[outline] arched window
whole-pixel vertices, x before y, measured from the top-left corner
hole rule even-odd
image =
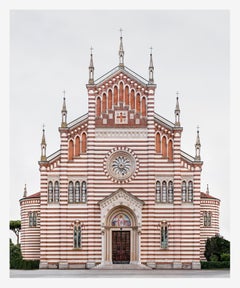
[[[161,248],[166,249],[168,246],[168,227],[167,223],[163,223],[161,226]]]
[[[108,93],[108,109],[112,109],[112,90],[109,90]]]
[[[183,181],[182,184],[182,202],[186,202],[187,200],[187,194],[186,196],[187,192],[186,189],[187,189],[186,185],[186,181]]]
[[[73,154],[74,150],[74,144],[72,138],[69,142],[68,153],[68,158],[69,160],[73,160],[73,158],[74,152]]]
[[[30,212],[29,215],[29,227],[33,227],[33,212]]]
[[[162,202],[164,202],[164,204],[167,200],[167,185],[166,181],[163,181],[162,184]]]
[[[137,93],[136,98],[136,112],[139,113],[140,113],[140,105],[141,107],[140,95],[141,94]]]
[[[102,100],[102,113],[106,113],[107,103],[106,95],[104,92]]]
[[[99,97],[97,97],[96,110],[96,117],[100,117],[101,115],[101,98]]]
[[[203,222],[204,227],[210,227],[211,225],[211,219],[212,217],[211,212],[205,211],[203,213],[204,220],[203,218],[204,222],[204,224]]]
[[[126,86],[125,89],[125,105],[129,105],[129,86]]]
[[[144,96],[142,99],[142,103],[141,112],[143,117],[146,117],[146,99]]]
[[[193,183],[194,182],[190,181],[188,183],[188,202],[193,202]]]
[[[123,104],[123,97],[124,91],[123,84],[124,83],[120,82],[119,89],[119,102],[122,102]]]
[[[161,151],[160,146],[161,148],[160,138],[160,134],[161,133],[157,132],[155,138],[155,147],[156,153],[160,153]]]
[[[160,181],[156,181],[156,202],[160,202],[161,200],[161,185]]]
[[[86,134],[84,131],[82,134],[82,153],[86,153],[87,147],[87,139]]]
[[[80,202],[80,182],[78,181],[76,181],[75,186],[75,202],[78,202],[76,203]]]
[[[48,202],[51,203],[53,202],[53,185],[52,181],[49,181],[48,186]]]
[[[80,138],[78,135],[75,139],[75,156],[80,156]]]
[[[82,197],[81,201],[84,202],[86,202],[86,198],[87,192],[86,182],[84,180],[82,183],[82,188],[81,186],[82,190],[81,188],[82,193]]]
[[[59,202],[59,182],[57,181],[55,181],[54,186],[54,202]]]
[[[68,187],[68,199],[69,203],[73,203],[74,201],[74,197],[75,199],[74,194],[74,185],[72,181],[70,181]]]
[[[166,138],[167,137],[163,136],[162,141],[162,153],[163,157],[167,157],[167,143]]]
[[[118,105],[118,89],[116,85],[114,88],[114,105]]]
[[[82,239],[81,231],[82,233],[81,225],[77,224],[75,225],[74,226],[74,234],[73,232],[74,236],[73,234],[74,241],[74,245],[73,243],[74,248],[81,248],[82,242],[81,244],[82,240],[81,237]]]
[[[135,109],[135,93],[133,89],[132,88],[131,93],[130,98],[131,96],[130,101],[130,109]]]
[[[171,162],[173,159],[173,149],[172,140],[169,140],[168,145],[168,157]]]
[[[173,201],[173,183],[174,182],[170,181],[168,183],[168,202],[172,203]]]
[[[37,225],[37,212],[35,211],[33,212],[29,212],[29,227],[36,227]]]
[[[32,213],[32,222],[33,220],[32,226],[35,227],[37,226],[37,212],[35,211],[33,212]]]

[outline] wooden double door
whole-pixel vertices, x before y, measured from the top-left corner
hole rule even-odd
[[[130,231],[123,231],[119,230],[121,231],[112,231],[112,260],[113,264],[129,264],[130,260]]]

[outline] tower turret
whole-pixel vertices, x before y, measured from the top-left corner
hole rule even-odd
[[[120,29],[120,41],[119,56],[119,67],[124,67],[124,52],[123,48],[122,35],[122,31],[124,30]]]
[[[175,93],[177,94],[176,101],[175,116],[175,126],[180,126],[180,110],[179,103],[178,98],[179,100],[178,96],[179,92]]]
[[[27,196],[27,192],[26,183],[24,186],[24,190],[23,197],[26,198]]]
[[[195,160],[199,161],[201,160],[200,153],[201,144],[200,144],[199,129],[199,125],[197,128],[197,135],[195,147]]]
[[[41,161],[47,161],[46,152],[46,146],[47,146],[45,138],[45,133],[44,124],[43,127],[42,134],[41,149]]]
[[[207,184],[206,194],[209,195],[209,185]]]
[[[92,52],[93,48],[91,46],[90,50],[91,50],[90,58],[89,73],[89,79],[88,84],[94,84],[94,69],[93,60],[93,56]]]
[[[149,72],[149,82],[147,83],[152,84],[154,83],[154,69],[152,55],[152,47],[150,48],[151,50],[150,57]]]
[[[67,126],[67,111],[66,106],[65,93],[65,89],[63,92],[64,94],[63,101],[62,112],[61,110],[62,115],[62,119],[61,128],[66,128]]]

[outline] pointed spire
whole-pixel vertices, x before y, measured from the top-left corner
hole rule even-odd
[[[206,194],[209,195],[209,187],[207,183],[207,187]]]
[[[66,104],[65,95],[66,91],[64,89],[63,94],[64,94],[63,101],[62,112],[61,110],[62,115],[62,119],[61,128],[63,128],[67,127],[67,113]]]
[[[154,69],[152,55],[152,47],[150,47],[151,52],[150,53],[150,57],[149,72],[149,82],[147,83],[151,84],[154,83],[154,79],[153,75]]]
[[[120,30],[120,41],[119,56],[119,67],[124,67],[124,52],[123,48],[122,35],[122,31],[123,31],[121,27]]]
[[[180,113],[179,100],[178,102],[179,96],[178,98],[179,93],[177,90],[176,95],[177,93],[176,101],[175,116],[175,126],[178,126],[179,128],[180,124]]]
[[[27,196],[27,192],[26,183],[24,187],[24,192],[23,197],[26,198]]]
[[[41,161],[47,161],[46,154],[46,146],[47,146],[45,138],[45,133],[44,124],[43,127],[42,134],[41,149]]]
[[[195,160],[200,161],[201,159],[200,154],[200,150],[201,146],[199,134],[199,126],[197,126],[197,135],[195,147]]]
[[[93,60],[93,56],[92,52],[93,48],[91,46],[90,50],[91,50],[90,58],[89,73],[89,82],[87,83],[91,84],[94,84],[94,69]]]

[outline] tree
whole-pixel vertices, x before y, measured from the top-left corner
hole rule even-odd
[[[216,236],[209,238],[208,238],[206,242],[204,256],[206,257],[207,261],[224,261],[226,258],[226,254],[228,254],[230,258],[230,242],[222,237],[223,236],[216,235]]]
[[[19,236],[21,229],[21,221],[19,220],[11,220],[10,223],[10,227],[9,225],[10,230],[12,230],[15,234],[17,238],[17,245],[19,245]]]

